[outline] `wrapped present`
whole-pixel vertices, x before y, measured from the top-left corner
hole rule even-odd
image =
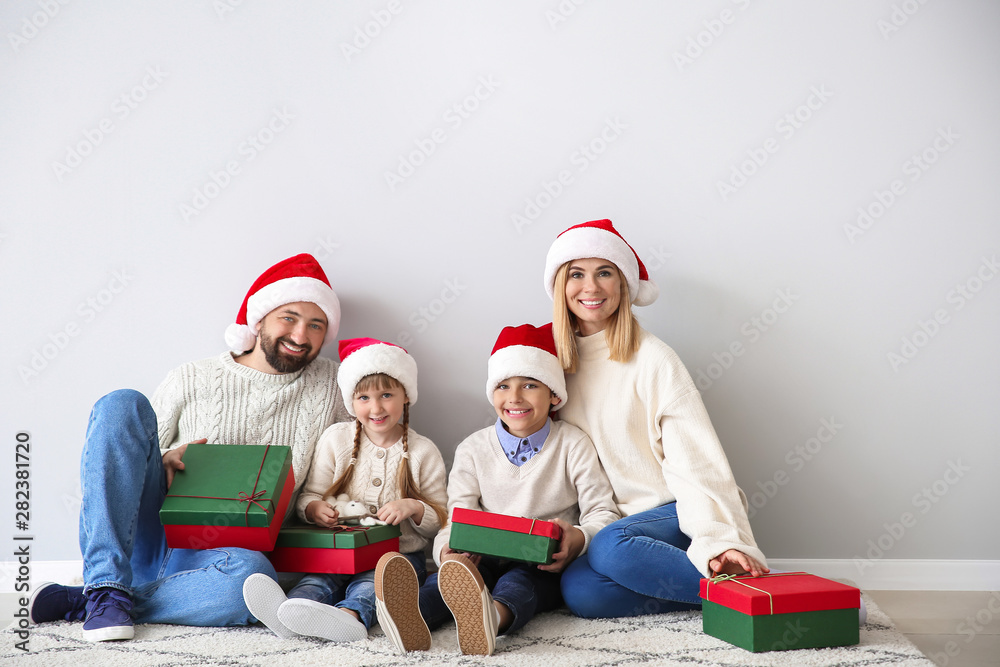
[[[859,643],[859,621],[860,589],[802,572],[765,574],[759,577],[724,575],[700,581],[700,596],[703,600],[703,630],[707,634],[754,652],[853,645]]]
[[[514,560],[543,564],[551,563],[553,554],[557,551],[562,534],[561,528],[555,523],[536,519],[511,516],[457,507],[453,509],[449,546],[456,550]]]
[[[279,532],[274,550],[268,556],[278,572],[292,572],[354,574],[374,569],[382,554],[399,550],[400,527],[390,525],[360,526],[338,526],[332,529],[314,525],[286,527]]]
[[[286,446],[231,445],[191,443],[183,456],[184,470],[176,472],[160,512],[168,546],[175,548],[193,548],[238,547],[266,552],[273,548],[294,489],[291,448]]]

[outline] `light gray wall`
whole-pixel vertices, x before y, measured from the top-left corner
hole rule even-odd
[[[489,350],[501,326],[551,319],[540,276],[547,247],[558,231],[578,222],[610,216],[644,259],[663,292],[657,304],[637,311],[644,326],[673,346],[698,380],[738,480],[756,504],[752,523],[765,553],[782,558],[864,557],[874,544],[891,558],[990,559],[1000,558],[1000,536],[983,521],[997,506],[1000,299],[997,164],[1000,147],[1000,7],[991,1],[709,2],[261,2],[157,2],[25,0],[0,5],[0,274],[3,471],[0,496],[13,499],[14,437],[22,430],[31,436],[31,526],[36,560],[77,559],[78,463],[90,405],[107,390],[130,386],[151,394],[170,367],[218,352],[247,288],[263,268],[291,254],[310,250],[322,261],[343,303],[342,337],[365,335],[405,342],[419,363],[421,392],[412,423],[440,446],[447,460],[462,437],[492,420],[483,387]],[[435,150],[391,188],[385,175],[430,141]],[[0,524],[0,545],[16,532],[11,509]],[[858,222],[860,207],[877,216]]]

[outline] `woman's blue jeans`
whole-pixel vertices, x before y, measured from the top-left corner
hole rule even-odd
[[[166,492],[166,480],[159,448],[156,417],[147,398],[134,390],[117,390],[100,399],[92,410],[81,461],[82,503],[80,513],[80,546],[83,557],[85,588],[112,587],[132,594],[134,619],[138,623],[166,623],[200,626],[246,625],[254,621],[241,596],[243,581],[251,574],[260,572],[276,579],[275,569],[261,552],[235,548],[197,550],[168,548],[159,514]]]
[[[587,553],[575,560],[563,573],[561,585],[564,600],[573,614],[588,618],[607,618],[633,616],[683,610],[699,609],[702,603],[698,595],[701,574],[688,559],[686,550],[691,541],[679,528],[675,502],[617,520],[604,528],[592,539]]]

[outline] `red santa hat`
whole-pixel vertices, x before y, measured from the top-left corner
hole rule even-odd
[[[649,277],[645,267],[632,247],[628,244],[614,227],[610,220],[603,219],[572,226],[560,234],[549,249],[546,259],[544,279],[546,291],[553,298],[555,276],[559,268],[565,263],[576,259],[595,258],[605,259],[614,263],[622,273],[628,285],[631,302],[638,306],[644,306],[653,303],[659,295],[659,288]]]
[[[417,402],[417,364],[404,348],[394,344],[371,338],[353,338],[339,341],[339,350],[341,362],[338,373],[338,382],[346,408],[352,416],[356,416],[353,409],[353,398],[355,387],[365,376],[381,373],[396,379],[402,385],[411,406]]]
[[[493,348],[488,365],[488,378],[486,386],[487,396],[492,403],[494,390],[503,381],[512,377],[528,377],[533,378],[546,385],[561,401],[551,409],[558,410],[566,404],[567,396],[564,372],[557,355],[552,330],[552,324],[548,323],[540,328],[527,324],[516,327],[505,327],[501,332]]]
[[[245,298],[234,323],[228,326],[225,333],[225,340],[230,350],[238,354],[251,350],[256,344],[258,323],[271,311],[286,304],[298,302],[311,302],[318,306],[325,314],[328,322],[324,345],[335,340],[340,320],[340,308],[339,301],[319,263],[310,254],[300,254],[277,263],[268,269],[254,282]]]

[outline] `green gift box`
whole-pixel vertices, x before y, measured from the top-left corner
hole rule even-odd
[[[175,548],[195,548],[236,547],[265,551],[273,547],[289,504],[294,486],[294,476],[291,464],[291,448],[286,446],[230,445],[193,443],[188,445],[183,458],[185,470],[177,471],[160,511],[160,519],[164,526],[168,546]]]
[[[758,577],[725,575],[700,581],[700,595],[703,599],[703,632],[753,652],[854,645],[859,643],[859,618],[860,592],[857,588],[802,572],[764,574]]]
[[[399,526],[387,525],[361,526],[348,526],[336,529],[330,529],[315,525],[296,525],[284,528],[280,531],[274,547],[295,547],[337,549],[356,548],[402,536]]]
[[[560,527],[552,522],[455,507],[453,511],[449,543],[450,548],[460,551],[487,555],[495,557],[541,564],[551,563],[553,554],[557,551],[562,534]]]
[[[335,530],[313,525],[284,528],[280,531],[274,549],[268,556],[278,572],[299,572],[353,574],[373,569],[382,555],[399,549],[400,527],[390,525],[362,526],[338,526]]]

